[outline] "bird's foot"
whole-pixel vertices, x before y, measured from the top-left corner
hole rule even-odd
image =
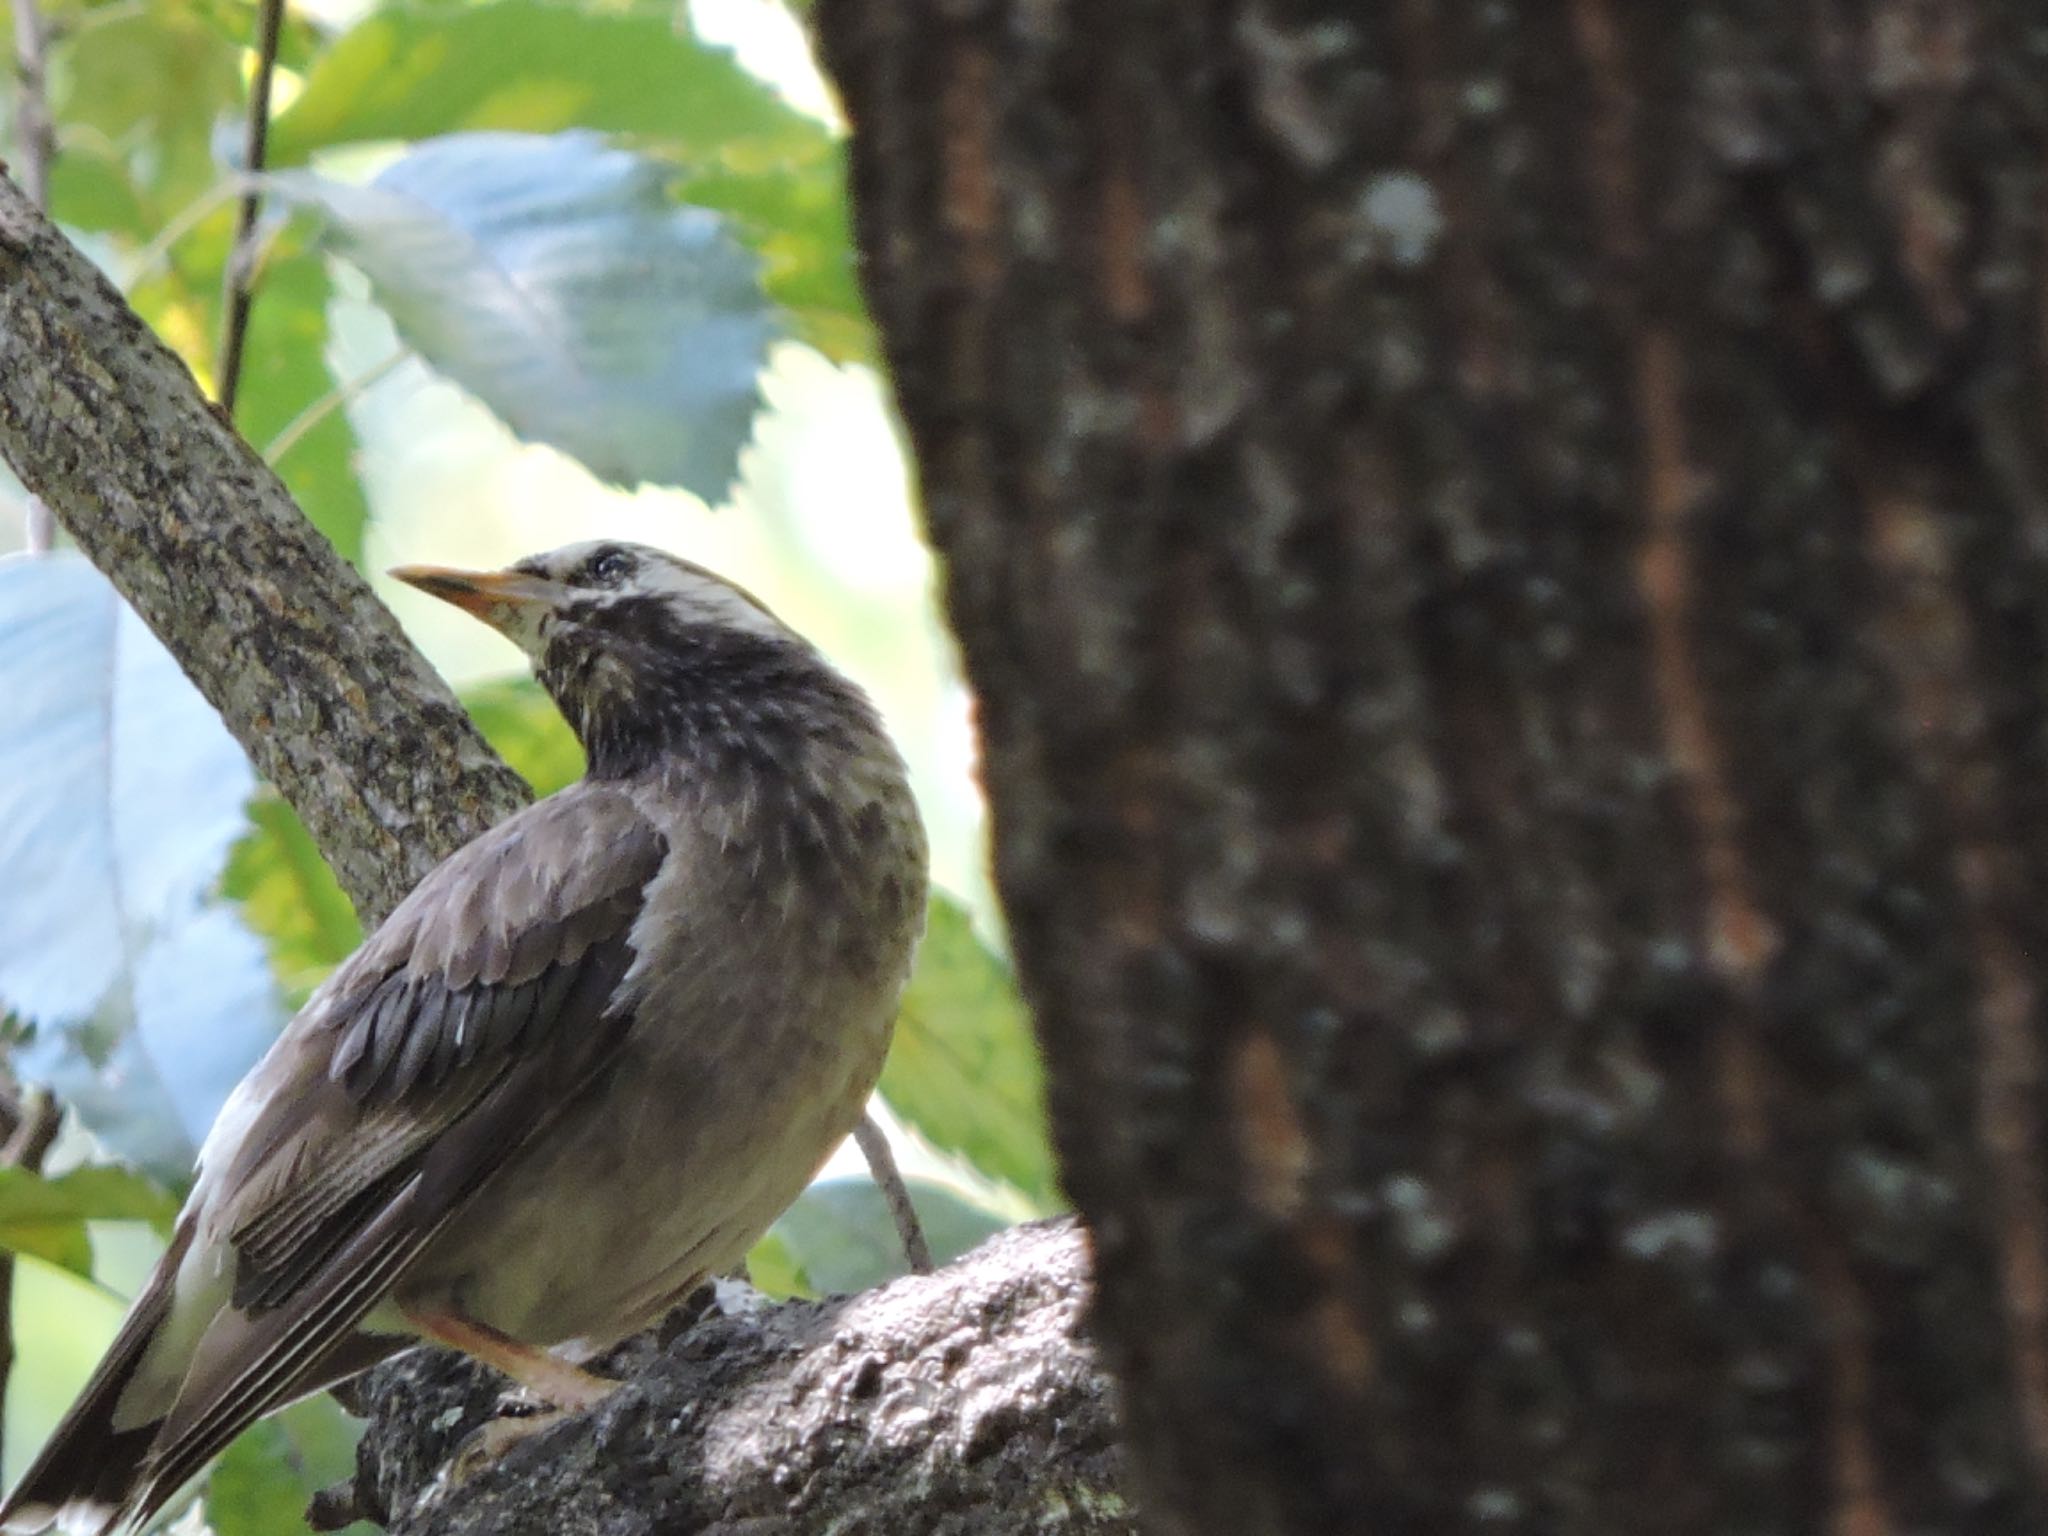
[[[444,1467],[440,1477],[450,1489],[462,1487],[497,1461],[517,1445],[548,1430],[573,1415],[571,1410],[555,1408],[491,1419],[465,1437]]]

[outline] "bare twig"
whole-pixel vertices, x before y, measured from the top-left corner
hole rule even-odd
[[[31,554],[41,554],[49,552],[54,542],[55,521],[41,497],[30,494],[23,506],[25,531],[24,536],[24,549]]]
[[[14,0],[15,61],[17,86],[16,115],[17,156],[15,166],[24,189],[39,207],[47,207],[50,171],[55,155],[55,130],[48,106],[46,82],[46,33],[37,0]]]
[[[883,1194],[913,1274],[933,1273],[933,1259],[910,1196],[885,1134],[871,1115],[864,1114],[852,1134],[868,1164],[871,1175]]]
[[[243,173],[247,181],[239,206],[236,233],[227,264],[224,327],[217,397],[222,411],[232,419],[254,291],[253,286],[257,250],[256,229],[262,202],[260,175],[266,162],[271,90],[281,27],[283,0],[261,0],[256,68],[251,86],[246,128]]]
[[[38,1174],[62,1124],[62,1112],[53,1097],[37,1088],[18,1101],[6,1104],[8,1124],[5,1146],[0,1148],[0,1163]],[[14,1363],[12,1303],[13,1256],[0,1250],[0,1428],[4,1428],[6,1395]]]
[[[21,1168],[31,1172],[40,1172],[43,1162],[61,1129],[62,1111],[54,1099],[43,1089],[31,1088],[22,1096],[13,1127],[0,1153],[0,1165]]]
[[[48,106],[46,64],[47,35],[37,0],[14,0],[17,167],[24,191],[38,208],[47,208],[56,144],[54,125]],[[48,1094],[38,1089],[24,1094],[10,1078],[0,1083],[0,1163],[37,1173],[62,1123],[62,1111]],[[14,1270],[12,1255],[0,1250],[0,1450],[4,1450],[5,1403],[14,1365],[12,1302]],[[53,543],[54,519],[41,497],[30,491],[24,507],[26,549],[33,554],[47,552]]]

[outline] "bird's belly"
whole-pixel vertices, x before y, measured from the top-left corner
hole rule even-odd
[[[643,1078],[627,1093],[599,1091],[580,1102],[603,1105],[596,1113],[570,1105],[557,1132],[541,1135],[492,1179],[433,1243],[398,1288],[396,1299],[406,1310],[455,1313],[528,1343],[599,1349],[648,1325],[704,1278],[735,1266],[856,1123],[886,1050],[890,1009],[866,1000],[855,1019],[834,1008],[832,1018],[740,1032],[710,1072],[701,1034],[687,1052],[644,1052],[620,1067]],[[717,1111],[719,1102],[750,1105],[747,1114]]]

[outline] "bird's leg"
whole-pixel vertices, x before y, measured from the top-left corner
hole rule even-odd
[[[563,1360],[544,1349],[520,1343],[497,1330],[452,1313],[436,1313],[407,1309],[406,1317],[425,1339],[461,1352],[503,1373],[544,1401],[566,1411],[580,1411],[594,1406],[619,1387],[620,1382],[593,1374]]]
[[[544,1349],[520,1343],[499,1331],[456,1314],[427,1312],[407,1308],[404,1315],[426,1340],[457,1350],[509,1376],[522,1390],[554,1407],[536,1414],[492,1419],[471,1433],[456,1449],[442,1475],[450,1486],[461,1486],[517,1444],[552,1427],[570,1414],[597,1405],[621,1383],[589,1373]]]

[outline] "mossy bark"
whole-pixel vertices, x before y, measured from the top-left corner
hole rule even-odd
[[[1290,0],[820,0],[816,21],[851,120],[858,240],[982,720],[1002,894],[1045,1047],[1064,1180],[1099,1241],[1099,1325],[1127,1393],[1134,1458],[1158,1530],[1180,1532],[2036,1532],[2048,1524],[2048,1245],[2042,1064],[2048,900],[2048,13],[2032,0],[1827,0],[1820,4]]]

